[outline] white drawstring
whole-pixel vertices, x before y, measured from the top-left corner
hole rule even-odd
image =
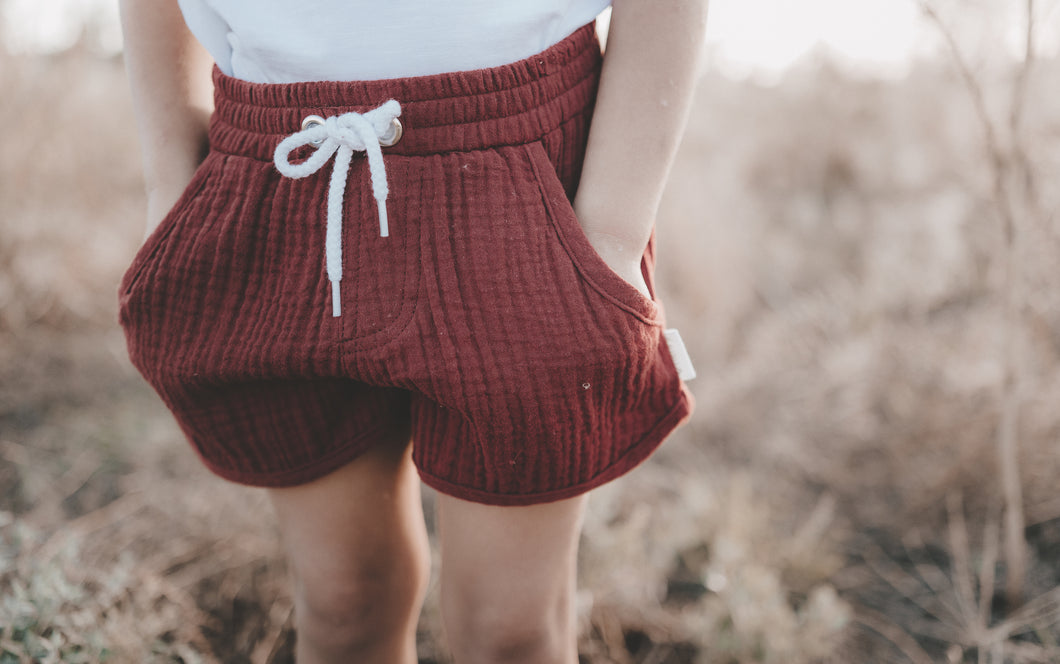
[[[326,223],[325,257],[328,277],[331,284],[334,317],[341,316],[339,284],[342,278],[342,225],[344,193],[353,151],[366,152],[374,197],[377,203],[381,236],[385,237],[389,235],[386,205],[388,189],[380,141],[394,131],[393,121],[401,114],[400,104],[395,100],[390,100],[364,114],[353,112],[326,118],[323,123],[309,126],[285,138],[277,147],[274,154],[274,163],[282,175],[295,179],[306,177],[316,172],[335,154],[328,193]],[[292,151],[307,145],[317,145],[317,150],[303,162],[292,164],[288,161]]]

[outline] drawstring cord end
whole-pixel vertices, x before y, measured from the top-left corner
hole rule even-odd
[[[332,281],[331,284],[332,295],[333,313],[332,312],[333,317],[341,317],[340,281]]]
[[[380,237],[389,237],[388,218],[386,204],[386,198],[377,198],[376,200],[379,214],[380,232]]]

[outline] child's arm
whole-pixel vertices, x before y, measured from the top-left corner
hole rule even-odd
[[[121,0],[120,4],[124,41],[124,54],[140,139],[148,204],[147,233],[151,232],[178,198],[205,154],[208,117],[207,105],[202,94],[204,77],[208,75],[210,60],[187,29],[175,0]]]
[[[705,32],[707,0],[614,0],[600,84],[582,175],[574,205],[579,221],[597,252],[620,275],[644,293],[648,292],[639,268],[641,257],[648,240],[668,172],[687,118],[698,71]]]

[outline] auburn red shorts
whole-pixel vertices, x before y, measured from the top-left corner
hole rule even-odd
[[[506,66],[458,73],[373,81],[254,84],[214,72],[216,108],[209,127],[210,151],[180,199],[140,249],[120,285],[120,315],[132,361],[164,400],[207,467],[224,478],[245,484],[274,487],[302,484],[347,464],[394,431],[412,431],[414,460],[425,483],[456,497],[497,505],[533,504],[575,496],[614,478],[643,461],[690,412],[691,403],[664,338],[661,306],[615,274],[594,251],[578,224],[571,204],[580,171],[602,59],[592,23],[540,54]],[[642,261],[645,277],[652,284],[653,245]]]

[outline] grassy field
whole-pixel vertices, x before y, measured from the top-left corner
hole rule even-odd
[[[696,416],[647,465],[593,494],[582,545],[580,611],[584,660],[619,664],[799,662],[1060,662],[1060,301],[1060,229],[1054,213],[1060,194],[1060,98],[1050,94],[1060,63],[1039,60],[1021,88],[1017,68],[975,69],[982,106],[951,62],[927,63],[899,82],[855,77],[824,60],[804,64],[770,87],[706,74],[659,220],[661,287],[670,322],[681,329],[698,367]],[[0,662],[289,662],[291,603],[277,537],[263,493],[218,481],[202,469],[162,405],[128,363],[116,318],[116,285],[141,236],[143,206],[136,139],[121,63],[77,50],[54,57],[0,56],[0,424]],[[433,588],[421,624],[421,661],[447,662]],[[1017,483],[1006,482],[998,448],[1007,444]],[[1004,533],[1027,545],[1014,563]],[[1023,516],[1007,526],[1014,487]],[[1024,580],[1008,598],[1003,591],[1022,568]]]

